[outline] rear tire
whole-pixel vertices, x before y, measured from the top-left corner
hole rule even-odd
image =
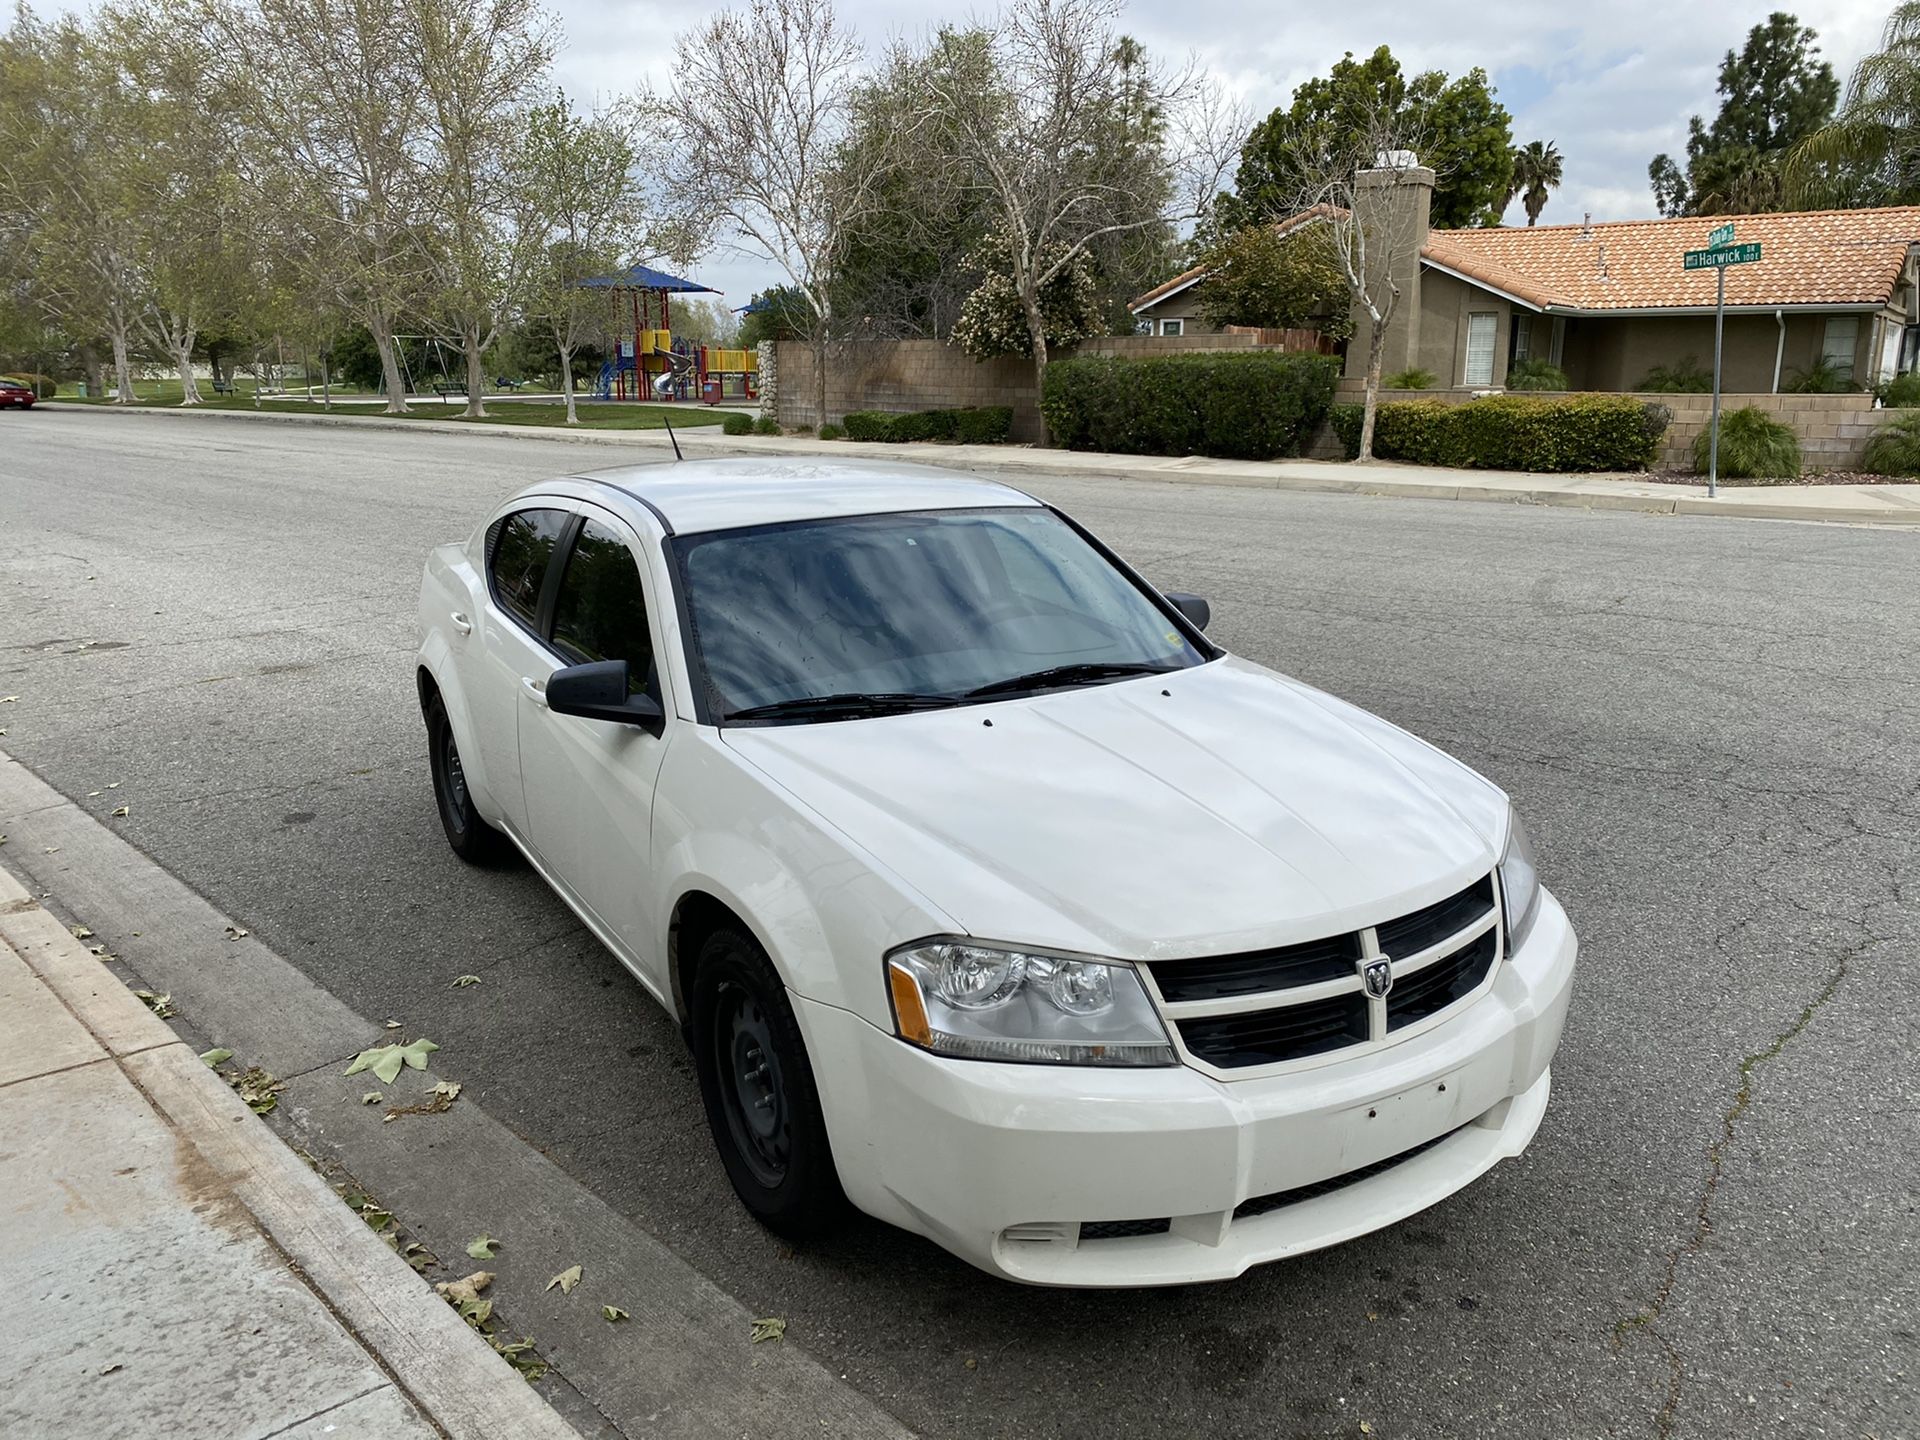
[[[702,946],[691,999],[691,1035],[697,1072],[712,1135],[731,1183],[744,1205],[765,1227],[789,1239],[810,1239],[829,1232],[844,1218],[847,1206],[835,1168],[813,1074],[785,986],[755,940],[735,928],[723,928],[710,935]]]
[[[429,739],[431,771],[438,812],[450,847],[465,862],[481,866],[495,866],[505,859],[510,849],[507,839],[478,815],[465,779],[464,768],[442,698],[437,693],[426,703],[425,718]]]

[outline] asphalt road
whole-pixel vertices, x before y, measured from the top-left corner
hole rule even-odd
[[[658,454],[501,439],[42,411],[0,423],[0,696],[1,746],[93,809],[129,804],[126,835],[365,1015],[401,1014],[444,1043],[475,1098],[757,1313],[785,1315],[790,1337],[928,1436],[1320,1436],[1622,1435],[1920,1436],[1920,862],[1920,534],[1064,478],[1031,487],[1071,509],[1164,585],[1209,594],[1221,643],[1382,713],[1462,757],[1513,792],[1583,940],[1582,968],[1546,1123],[1528,1155],[1401,1227],[1219,1287],[1129,1294],[1049,1293],[991,1282],[927,1244],[867,1223],[825,1248],[792,1256],[743,1218],[711,1153],[687,1059],[671,1025],[530,874],[468,871],[447,853],[433,813],[411,676],[419,566],[431,543],[464,536],[496,499],[531,478]]]

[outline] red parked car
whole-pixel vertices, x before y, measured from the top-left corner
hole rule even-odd
[[[0,378],[0,408],[14,407],[31,408],[36,402],[36,395],[32,386],[9,378]]]

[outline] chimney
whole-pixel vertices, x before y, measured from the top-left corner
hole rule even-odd
[[[1366,234],[1369,278],[1384,293],[1388,273],[1400,289],[1400,298],[1383,343],[1383,372],[1388,373],[1416,367],[1419,347],[1421,252],[1428,238],[1435,171],[1420,164],[1416,155],[1408,151],[1379,152],[1374,167],[1359,172],[1355,178],[1355,208]],[[1348,373],[1364,374],[1367,347],[1363,342],[1349,345]],[[1355,306],[1355,336],[1369,333],[1364,311]]]

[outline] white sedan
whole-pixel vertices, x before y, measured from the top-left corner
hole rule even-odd
[[[685,1028],[719,1155],[743,1203],[783,1235],[816,1234],[852,1204],[1007,1278],[1045,1284],[1122,1287],[1220,1279],[1401,1220],[1524,1150],[1543,1119],[1577,953],[1566,913],[1538,881],[1523,829],[1498,787],[1389,723],[1211,644],[1204,600],[1160,593],[1068,517],[1007,485],[906,465],[710,461],[608,471],[534,485],[500,506],[467,542],[434,549],[423,580],[418,682],[440,812],[452,848],[474,862],[517,849]]]

